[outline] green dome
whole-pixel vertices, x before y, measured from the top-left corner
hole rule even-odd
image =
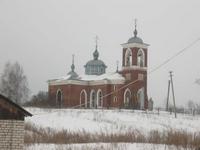
[[[97,45],[96,48],[94,52],[93,53],[93,60],[88,61],[84,67],[85,67],[85,74],[90,75],[100,75],[105,73],[107,67],[103,61],[98,59],[99,55],[99,53],[97,49]]]

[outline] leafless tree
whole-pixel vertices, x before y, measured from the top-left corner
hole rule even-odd
[[[28,85],[27,78],[24,74],[23,68],[20,66],[18,62],[12,64],[9,62],[5,64],[4,70],[1,76],[0,81],[0,91],[1,93],[9,98],[15,102],[15,103],[20,104],[24,103],[28,98],[29,96],[29,90]]]

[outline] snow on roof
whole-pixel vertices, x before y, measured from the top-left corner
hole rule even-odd
[[[108,73],[100,75],[83,75],[79,76],[76,78],[71,78],[71,76],[69,75],[56,79],[50,80],[48,80],[48,82],[50,85],[54,85],[69,84],[85,84],[83,85],[87,84],[89,85],[92,84],[123,84],[125,82],[125,78],[120,74],[115,72],[116,73]]]
[[[97,75],[83,75],[79,76],[79,80],[87,81],[91,81],[104,80],[125,80],[123,76],[118,73],[105,73],[107,74]]]
[[[117,73],[105,73],[107,74],[97,75],[81,75],[77,77],[78,78],[73,80],[86,81],[92,81],[107,80],[119,80],[124,81],[125,79],[121,74]],[[50,81],[48,82],[59,82],[69,80],[71,79],[71,75],[66,75],[68,76],[61,77],[57,79],[48,80]]]
[[[66,75],[68,76],[65,76],[55,79],[48,80],[48,82],[54,81],[58,81],[57,82],[70,79],[71,75]]]

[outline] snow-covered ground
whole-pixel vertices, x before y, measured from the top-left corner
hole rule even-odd
[[[38,144],[30,145],[25,147],[25,150],[61,150],[93,150],[91,149],[98,150],[174,150],[179,149],[177,150],[182,150],[181,148],[177,148],[174,146],[169,146],[157,144],[149,144],[131,143],[111,143],[113,144],[106,143],[108,144],[102,143],[97,143],[93,144],[68,144],[63,145],[49,144]]]
[[[93,133],[100,132],[111,133],[115,133],[126,132],[132,130],[137,130],[144,134],[148,133],[149,131],[156,130],[162,131],[171,129],[178,130],[183,130],[189,132],[200,132],[200,116],[195,116],[180,114],[177,115],[177,118],[174,118],[174,115],[171,115],[167,112],[160,112],[159,116],[157,112],[148,112],[132,110],[120,110],[114,109],[116,110],[86,109],[51,109],[29,108],[24,108],[31,112],[35,116],[26,118],[26,122],[34,123],[39,126],[46,127],[50,127],[59,130],[66,129],[66,130],[78,132],[82,130]]]

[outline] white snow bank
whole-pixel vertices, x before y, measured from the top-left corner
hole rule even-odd
[[[196,132],[200,132],[200,116],[192,116],[188,115],[178,114],[176,118],[168,113],[164,112],[160,112],[160,116],[155,112],[147,112],[132,110],[117,110],[83,109],[49,109],[29,108],[25,108],[29,111],[35,116],[31,117],[27,117],[26,122],[34,123],[39,126],[46,127],[50,127],[59,130],[65,129],[70,131],[79,132],[80,130],[84,130],[88,132],[94,133],[98,132],[98,133],[102,132],[107,133],[118,133],[127,132],[131,130],[137,130],[144,134],[149,132],[153,130],[158,130],[160,131],[173,129],[176,130],[182,130],[193,133]]]

